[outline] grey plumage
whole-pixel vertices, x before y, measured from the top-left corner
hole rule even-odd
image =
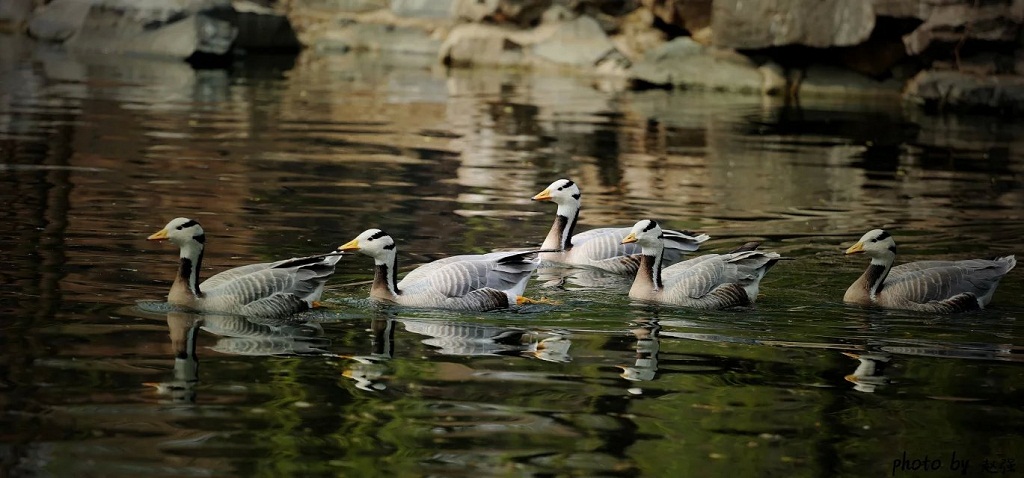
[[[539,201],[550,201],[557,204],[556,218],[541,247],[545,252],[540,254],[541,262],[548,264],[562,264],[595,268],[623,275],[634,275],[639,267],[641,248],[634,244],[622,244],[622,238],[630,232],[630,228],[597,228],[573,235],[578,220],[581,194],[577,185],[569,179],[559,179],[531,199]],[[686,252],[696,251],[701,243],[710,238],[705,234],[696,234],[686,231],[665,230],[664,235],[664,261],[666,265],[677,263]]]
[[[886,308],[946,313],[984,308],[990,301],[1002,277],[1015,266],[1016,262],[1014,255],[996,258],[992,260],[978,259],[951,261],[920,261],[894,266],[896,251],[895,242],[889,233],[879,228],[866,233],[856,244],[847,249],[846,254],[864,253],[872,259],[868,269],[848,288],[844,296],[844,302],[862,305],[874,305]]]
[[[168,303],[196,311],[236,314],[254,317],[284,317],[310,308],[321,296],[325,282],[333,272],[340,255],[333,254],[287,259],[271,263],[262,263],[243,266],[221,272],[200,283],[199,278],[205,244],[205,234],[198,222],[185,218],[176,218],[160,231],[150,236],[148,240],[168,240],[181,248],[179,270],[168,296]]]
[[[462,255],[449,257],[425,264],[410,272],[400,282],[396,282],[397,251],[394,239],[379,229],[370,229],[340,247],[341,251],[358,251],[375,259],[375,275],[370,298],[415,307],[428,307],[461,310],[488,310],[506,308],[517,304],[531,274],[538,266],[537,251],[513,252],[499,252],[477,255]]]
[[[632,298],[702,309],[718,309],[755,303],[759,290],[759,283],[767,272],[781,258],[778,253],[748,250],[751,246],[747,245],[738,252],[723,254],[707,254],[664,268],[662,258],[663,248],[662,231],[655,221],[640,220],[622,242],[639,244],[643,248],[641,264],[628,295]]]

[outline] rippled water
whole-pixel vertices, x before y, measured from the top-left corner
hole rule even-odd
[[[907,474],[925,455],[950,475],[968,465],[970,475],[1019,476],[1024,465],[1023,271],[1011,271],[987,311],[950,316],[862,309],[841,304],[842,294],[867,263],[840,253],[868,229],[885,226],[894,232],[903,260],[980,257],[1024,252],[1022,124],[983,117],[930,117],[896,105],[857,100],[786,105],[745,97],[659,91],[628,92],[609,80],[491,71],[446,71],[411,58],[249,58],[227,70],[195,70],[184,64],[110,58],[77,58],[7,38],[8,49],[0,56],[0,197],[3,204],[0,345],[0,476],[344,476],[615,475],[874,476]],[[160,303],[174,275],[176,249],[144,240],[176,215],[197,218],[207,230],[206,274],[246,263],[329,251],[370,227],[383,227],[398,239],[403,268],[448,254],[538,245],[550,225],[554,208],[528,199],[558,177],[572,177],[583,189],[582,229],[655,218],[673,228],[701,230],[713,236],[701,251],[723,252],[751,239],[792,258],[769,272],[756,308],[709,312],[634,304],[624,295],[629,283],[581,275],[556,288],[535,279],[527,292],[558,302],[510,312],[470,314],[376,308],[365,301],[373,264],[363,256],[345,258],[324,297],[328,307],[286,323],[168,312]]]

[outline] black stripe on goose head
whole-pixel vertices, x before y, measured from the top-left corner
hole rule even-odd
[[[188,221],[176,227],[177,230],[182,230],[190,227],[199,225],[197,221],[193,220],[188,220]]]
[[[641,231],[645,232],[649,231],[658,226],[657,222],[653,220],[649,220],[649,224]]]
[[[872,239],[872,242],[880,241],[885,239],[891,237],[891,235],[888,231],[882,230],[876,237]]]

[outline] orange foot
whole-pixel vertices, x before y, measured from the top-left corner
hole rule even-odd
[[[545,298],[533,299],[523,296],[517,296],[516,301],[517,305],[536,304],[559,305],[560,302]]]

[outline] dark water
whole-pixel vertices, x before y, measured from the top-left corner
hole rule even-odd
[[[227,70],[194,70],[186,65],[114,58],[74,58],[7,38],[0,76],[0,260],[0,476],[684,476],[912,476],[955,476],[1021,476],[1024,469],[1024,281],[1020,269],[1009,273],[987,311],[951,316],[860,309],[841,304],[842,293],[867,264],[840,252],[872,227],[892,229],[904,260],[981,257],[1024,252],[1022,123],[978,117],[928,117],[896,104],[857,100],[786,105],[746,97],[624,90],[615,81],[507,72],[445,71],[410,58],[251,58]],[[329,307],[287,323],[166,312],[160,305],[174,274],[176,249],[144,240],[176,215],[197,218],[207,230],[206,276],[231,266],[332,250],[368,227],[383,227],[399,240],[399,259],[407,267],[448,254],[537,245],[551,223],[554,208],[528,199],[559,177],[573,177],[583,188],[582,229],[652,218],[712,235],[703,251],[722,252],[751,239],[794,259],[776,266],[764,281],[756,308],[707,313],[630,303],[623,283],[580,276],[558,289],[533,280],[528,294],[559,302],[506,313],[471,314],[376,309],[365,301],[372,265],[365,256],[344,259],[324,298]]]

